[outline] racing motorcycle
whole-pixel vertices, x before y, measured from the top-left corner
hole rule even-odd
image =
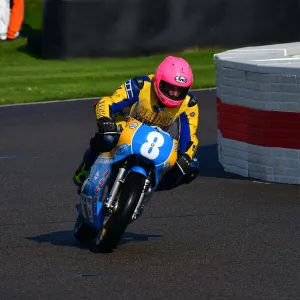
[[[162,130],[158,127],[145,124],[131,117],[127,120],[126,127],[121,131],[106,134],[119,134],[119,139],[117,145],[112,151],[100,154],[92,167],[88,177],[83,184],[80,193],[80,203],[76,205],[78,216],[74,228],[74,236],[80,242],[93,242],[101,252],[112,252],[118,245],[128,225],[141,216],[146,205],[155,191],[163,176],[167,171],[175,165],[177,158],[178,141]]]

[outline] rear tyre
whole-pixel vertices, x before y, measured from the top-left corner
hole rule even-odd
[[[114,248],[116,248],[129,223],[137,205],[144,187],[145,182],[145,178],[142,174],[133,172],[129,174],[122,187],[119,198],[118,205],[114,213],[112,214],[103,227],[102,231],[99,231],[98,235],[97,244],[98,250],[101,252],[112,252]]]

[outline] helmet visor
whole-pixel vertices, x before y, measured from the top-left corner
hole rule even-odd
[[[186,97],[190,87],[182,87],[168,83],[165,81],[161,80],[159,86],[162,93],[167,97],[173,100],[177,101],[181,101]]]

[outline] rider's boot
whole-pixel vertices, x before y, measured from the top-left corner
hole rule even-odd
[[[91,168],[95,161],[98,155],[94,152],[93,152],[91,148],[88,148],[85,152],[83,159],[81,163],[77,169],[74,173],[73,178],[73,182],[80,188],[88,176],[90,172]]]
[[[84,181],[85,181],[88,176],[90,172],[91,167],[87,165],[87,163],[83,160],[77,169],[74,173],[73,178],[73,182],[79,187],[81,187]]]

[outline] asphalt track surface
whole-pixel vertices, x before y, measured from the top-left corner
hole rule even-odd
[[[72,231],[76,217],[75,204],[79,201],[71,178],[95,129],[95,122],[91,101],[62,102],[45,104],[5,107],[0,108],[0,192],[1,258],[0,299],[209,299],[300,299],[300,293],[300,230],[299,225],[300,215],[299,186],[258,182],[223,172],[217,160],[216,133],[216,113],[215,90],[197,93],[201,112],[199,130],[200,147],[198,152],[201,168],[200,176],[189,185],[180,186],[175,190],[158,192],[152,199],[141,218],[130,225],[118,249],[112,254],[95,253],[88,248],[81,247],[74,239]]]

